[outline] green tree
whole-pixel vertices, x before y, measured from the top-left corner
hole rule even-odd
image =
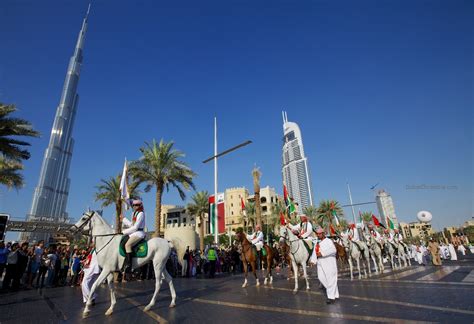
[[[279,233],[278,228],[280,224],[280,214],[281,214],[285,215],[286,211],[286,207],[282,201],[277,199],[276,203],[275,203],[271,205],[269,223],[270,228],[272,228],[274,234],[275,233]]]
[[[205,216],[209,209],[209,193],[206,191],[202,191],[195,193],[192,197],[192,202],[187,205],[187,210],[189,214],[199,218],[200,222],[199,230],[200,232],[199,237],[200,235],[200,249],[202,253],[204,250],[204,232]]]
[[[367,224],[371,223],[372,219],[372,212],[363,212],[362,214],[361,212],[361,217],[363,222],[366,224]]]
[[[247,228],[246,229],[247,231],[250,223],[252,228],[254,228],[256,220],[256,211],[255,202],[253,201],[248,201],[246,205],[245,206],[245,211],[246,215],[245,218],[244,218],[247,223],[246,224]]]
[[[322,200],[317,208],[318,220],[320,224],[323,228],[329,228],[329,226],[335,222],[334,214],[338,216],[339,221],[343,216],[343,211],[338,202],[334,200]]]
[[[20,189],[24,183],[23,177],[20,173],[23,168],[22,161],[30,158],[30,153],[25,147],[30,145],[28,142],[18,139],[18,137],[38,137],[40,133],[32,129],[30,122],[22,119],[9,116],[17,110],[15,105],[8,105],[0,103],[0,183],[10,188]]]
[[[303,214],[307,216],[313,223],[317,223],[318,219],[318,212],[316,207],[311,205],[304,208],[303,209]]]
[[[121,179],[121,175],[107,179],[101,179],[100,184],[96,187],[98,191],[95,194],[95,201],[101,201],[101,207],[107,207],[111,205],[115,205],[116,214],[115,221],[115,232],[120,234],[122,226],[120,218],[120,215],[122,215],[122,209],[123,203],[121,195],[120,185]],[[135,197],[139,195],[138,182],[133,182],[129,187],[129,193],[131,197]]]
[[[130,172],[137,181],[146,184],[144,191],[149,192],[152,188],[156,188],[155,223],[155,236],[160,236],[160,228],[162,197],[164,190],[169,191],[170,185],[177,190],[182,200],[185,200],[186,195],[184,190],[195,189],[193,179],[196,175],[181,159],[185,156],[184,153],[173,148],[174,142],[166,142],[162,140],[158,143],[153,139],[152,144],[145,142],[145,146],[140,148],[140,152],[142,153],[142,157],[136,161],[132,162],[130,166]]]
[[[23,166],[20,162],[13,160],[6,159],[5,157],[0,155],[0,184],[4,185],[9,189],[14,188],[18,190],[22,187],[24,183],[24,179],[20,171],[23,170]]]

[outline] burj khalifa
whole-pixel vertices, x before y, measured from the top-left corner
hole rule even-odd
[[[70,59],[65,79],[59,104],[57,108],[55,117],[51,133],[49,144],[45,152],[40,174],[39,181],[34,193],[30,212],[27,216],[27,220],[36,221],[67,222],[68,218],[68,214],[66,210],[70,185],[69,172],[74,144],[74,140],[72,137],[73,128],[79,100],[79,96],[77,92],[83,58],[83,49],[88,22],[88,18],[90,10],[90,4],[82,24],[77,41],[73,56]],[[26,238],[32,241],[46,240],[50,235],[47,233],[38,233],[26,233]]]

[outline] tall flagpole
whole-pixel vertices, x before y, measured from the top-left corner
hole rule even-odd
[[[214,224],[215,238],[215,243],[218,244],[218,199],[217,194],[218,190],[217,169],[217,119],[215,116],[214,121],[214,127],[215,125],[214,134],[214,201],[215,215]]]
[[[347,183],[347,186],[349,195],[350,203],[351,204],[353,219],[355,225],[356,223],[355,213],[354,209],[353,202],[350,189],[349,183]]]

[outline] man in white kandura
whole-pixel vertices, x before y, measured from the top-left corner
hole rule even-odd
[[[323,228],[318,227],[316,234],[318,238],[318,242],[315,247],[312,259],[317,258],[317,270],[318,278],[326,290],[327,298],[326,304],[331,304],[335,303],[336,299],[339,299],[339,293],[337,284],[338,274],[336,258],[337,250],[332,240],[326,237]]]
[[[101,270],[98,264],[96,250],[93,248],[86,259],[83,270],[83,279],[81,285],[82,292],[83,296],[83,301],[85,304],[88,300],[88,298],[92,298],[92,303],[95,304],[95,300],[97,295],[95,292],[92,296],[89,296],[90,290],[92,286],[95,282],[99,275]]]
[[[264,244],[264,236],[262,231],[260,225],[257,224],[255,227],[255,231],[253,234],[249,235],[247,235],[248,240],[256,247],[258,255],[260,252]]]
[[[130,221],[122,215],[121,219],[123,222],[123,226],[127,228],[123,232],[124,235],[129,235],[129,239],[127,241],[125,245],[126,255],[124,263],[124,273],[131,273],[132,267],[132,251],[134,244],[140,241],[145,238],[145,234],[144,230],[145,226],[145,215],[142,201],[137,199],[131,201],[132,205],[134,211],[132,217],[132,221]]]
[[[292,224],[288,224],[289,228],[300,238],[306,241],[310,247],[312,246],[312,242],[314,237],[312,224],[309,221],[307,216],[303,214],[299,215],[301,223],[293,225]]]

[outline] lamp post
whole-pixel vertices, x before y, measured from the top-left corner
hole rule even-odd
[[[218,216],[217,199],[218,185],[217,158],[229,153],[242,147],[252,143],[252,141],[248,140],[242,143],[224,151],[218,154],[217,151],[217,119],[215,116],[214,121],[214,155],[207,159],[202,162],[206,163],[214,159],[214,192],[215,214],[214,226],[215,234],[215,243],[218,244]]]

